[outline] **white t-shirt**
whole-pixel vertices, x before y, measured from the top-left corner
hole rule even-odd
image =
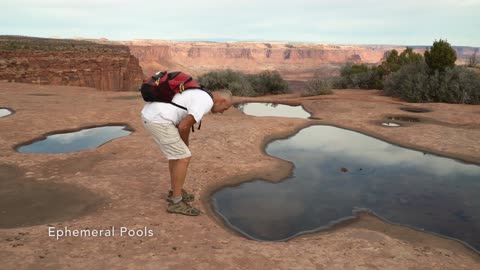
[[[197,123],[201,120],[203,116],[209,112],[213,106],[213,101],[209,94],[202,90],[198,89],[190,89],[181,93],[177,93],[171,101],[188,109],[186,111],[169,103],[159,102],[148,102],[145,104],[141,113],[143,117],[152,122],[157,123],[165,123],[172,122],[175,126],[179,124],[182,119],[189,114],[193,116]]]

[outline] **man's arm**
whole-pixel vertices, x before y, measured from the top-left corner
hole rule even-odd
[[[189,143],[189,136],[191,128],[196,122],[194,118],[191,114],[188,114],[187,116],[183,118],[181,122],[179,123],[178,128],[180,136],[184,142],[188,147]]]

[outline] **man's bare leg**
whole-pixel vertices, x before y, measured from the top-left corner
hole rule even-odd
[[[181,191],[183,187],[186,177],[187,171],[191,158],[192,157],[187,157],[189,158],[185,158],[176,160],[169,160],[169,168],[171,180],[171,188],[173,193],[172,196],[173,198],[177,198],[181,197]]]

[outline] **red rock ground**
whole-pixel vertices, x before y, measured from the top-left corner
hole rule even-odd
[[[458,242],[407,228],[388,224],[368,215],[330,231],[303,235],[286,242],[259,242],[246,239],[232,232],[213,214],[208,201],[210,193],[223,186],[244,181],[256,175],[276,182],[290,173],[291,164],[266,155],[263,150],[266,143],[273,139],[295,133],[298,129],[314,124],[329,124],[365,133],[404,146],[444,155],[480,164],[480,106],[440,104],[410,104],[381,95],[380,91],[343,90],[329,96],[301,98],[295,95],[237,99],[301,104],[319,120],[291,119],[246,116],[234,108],[221,115],[207,115],[200,131],[191,135],[192,162],[186,184],[187,189],[193,191],[198,199],[195,203],[203,212],[199,218],[167,214],[165,196],[169,187],[167,163],[143,127],[139,117],[143,102],[135,93],[101,92],[90,88],[0,83],[0,106],[14,109],[16,114],[0,119],[0,178],[16,177],[40,183],[68,183],[91,190],[105,199],[96,209],[74,219],[48,223],[57,228],[67,226],[72,229],[106,229],[112,226],[139,229],[146,227],[154,232],[154,237],[69,237],[56,240],[48,236],[47,225],[0,229],[0,255],[1,269],[470,269],[480,269],[480,256]],[[117,139],[96,149],[66,154],[21,154],[14,151],[13,146],[48,132],[109,123],[127,123],[137,131],[130,136]],[[385,128],[377,124],[386,115],[409,115],[422,118],[424,122],[407,124],[401,128]],[[397,108],[402,105],[417,106],[432,109],[431,113],[417,114],[405,112]],[[28,94],[48,94],[33,96]]]

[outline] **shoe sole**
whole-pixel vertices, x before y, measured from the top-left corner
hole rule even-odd
[[[192,202],[195,200],[193,199],[189,200],[191,199],[183,199],[184,202]],[[170,198],[166,198],[166,201],[169,203],[173,203],[173,202]]]
[[[180,214],[188,216],[198,216],[202,213],[200,212],[197,214],[189,214],[182,212],[170,211],[172,210],[167,209],[168,214],[169,213],[176,214]]]

